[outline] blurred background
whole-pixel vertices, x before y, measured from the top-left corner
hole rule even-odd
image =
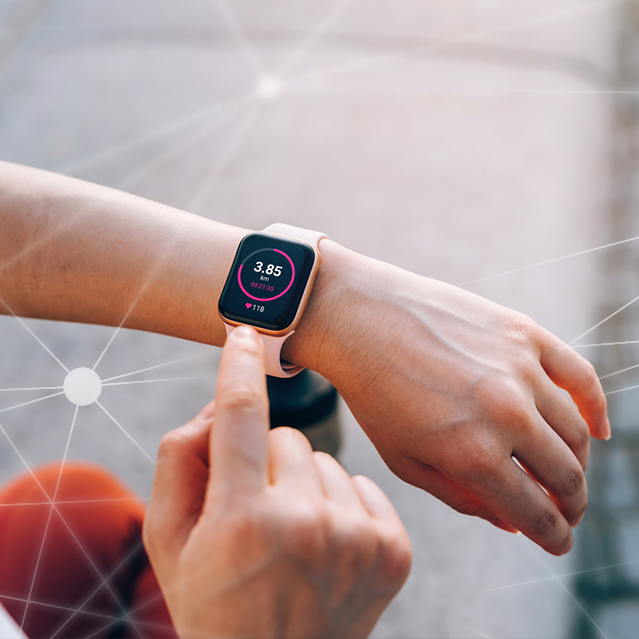
[[[455,512],[391,475],[344,405],[340,408],[345,440],[339,457],[349,472],[369,475],[390,495],[412,538],[415,556],[412,576],[375,628],[373,637],[639,638],[639,395],[638,303],[589,330],[639,295],[639,172],[639,2],[635,0],[51,0],[0,0],[0,159],[48,169],[129,191],[220,221],[258,230],[276,220],[322,230],[347,247],[421,274],[456,284],[527,314],[566,341],[594,362],[609,394],[614,435],[610,443],[594,445],[589,473],[591,504],[571,554],[558,560],[527,541]],[[100,396],[108,415],[95,405],[80,409],[68,455],[104,463],[148,499],[157,444],[163,434],[190,418],[212,397],[220,351],[211,347],[133,331],[107,328],[0,317],[0,389],[61,386],[65,373],[33,334],[70,369],[95,364],[102,379],[115,378]],[[0,481],[64,454],[75,406],[50,391],[0,391]]]

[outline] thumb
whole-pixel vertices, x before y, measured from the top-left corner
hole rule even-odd
[[[150,557],[159,574],[163,574],[173,566],[178,555],[201,514],[209,475],[208,445],[215,403],[211,402],[197,417],[181,427],[166,434],[160,444],[157,464],[151,499],[144,522],[144,542]]]

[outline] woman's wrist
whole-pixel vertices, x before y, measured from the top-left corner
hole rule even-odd
[[[355,320],[354,307],[351,301],[356,292],[360,268],[364,257],[326,238],[320,242],[321,267],[305,313],[296,331],[284,344],[282,355],[283,359],[314,370],[329,378],[336,374],[336,367],[342,363],[339,356],[339,343],[344,336],[344,332]]]

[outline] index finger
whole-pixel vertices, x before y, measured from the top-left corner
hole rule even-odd
[[[268,483],[268,448],[269,414],[263,344],[257,332],[249,327],[243,326],[235,329],[228,337],[222,357],[217,384],[215,418],[210,441],[211,479],[213,490],[209,490],[209,497],[232,494],[246,494],[261,491]]]
[[[593,436],[600,439],[609,439],[611,433],[610,426],[607,416],[607,402],[600,382],[593,366],[573,349],[551,333],[544,331],[542,338],[542,345],[540,362],[546,373],[556,385],[568,391],[575,402],[582,416],[587,423]]]

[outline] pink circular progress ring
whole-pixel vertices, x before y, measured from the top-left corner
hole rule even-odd
[[[256,297],[248,293],[245,289],[243,285],[241,280],[241,276],[243,265],[244,264],[240,265],[238,273],[238,282],[240,287],[244,294],[245,294],[250,298],[257,301],[264,302],[272,301],[284,295],[291,287],[295,278],[295,269],[294,264],[290,257],[285,253],[278,249],[271,249],[274,251],[284,255],[289,262],[291,266],[292,270],[292,276],[290,281],[288,285],[283,292],[273,297],[269,298],[262,298]]]

